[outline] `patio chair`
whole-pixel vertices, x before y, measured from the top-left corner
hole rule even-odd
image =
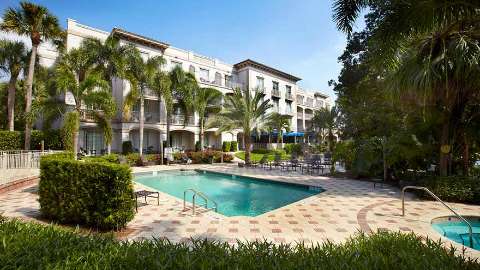
[[[269,168],[270,170],[274,168],[280,167],[282,169],[285,165],[286,164],[282,161],[281,156],[279,153],[275,153],[274,157],[274,161],[269,163]]]

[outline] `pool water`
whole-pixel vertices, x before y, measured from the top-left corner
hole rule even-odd
[[[192,188],[203,193],[218,204],[218,212],[226,216],[256,216],[306,198],[324,191],[323,189],[317,187],[313,188],[306,186],[280,183],[269,181],[265,181],[249,178],[225,174],[213,173],[198,171],[168,171],[166,172],[158,172],[157,175],[148,174],[136,175],[134,181],[149,187],[176,197],[182,200],[186,189]],[[187,195],[187,201],[192,202],[192,192]],[[197,203],[203,204],[203,200],[196,199]],[[208,207],[213,207],[213,203],[209,203]]]
[[[464,222],[458,221],[443,221],[439,222],[436,222],[431,225],[437,232],[446,237],[456,242],[469,247],[470,246],[469,233],[468,226]],[[473,248],[480,251],[480,220],[469,220],[469,221],[473,228]]]

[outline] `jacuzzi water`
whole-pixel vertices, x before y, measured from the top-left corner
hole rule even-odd
[[[449,221],[441,221],[432,223],[432,227],[439,233],[444,236],[456,242],[466,246],[470,247],[470,243],[469,232],[468,226],[463,222],[456,219]],[[473,248],[480,251],[480,219],[473,219],[471,218],[466,220],[468,220],[472,226],[473,230]]]
[[[212,173],[201,171],[166,171],[153,174],[152,173],[136,175],[134,181],[149,187],[176,197],[183,200],[185,190],[192,188],[203,193],[218,204],[218,212],[226,216],[256,216],[295,202],[324,191],[322,188],[290,184],[268,181],[226,174]],[[187,201],[192,202],[192,193],[186,197]],[[214,205],[209,203],[208,208]],[[197,201],[197,203],[203,203],[203,201]]]

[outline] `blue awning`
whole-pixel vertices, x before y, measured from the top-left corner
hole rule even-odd
[[[304,133],[302,132],[291,132],[287,133],[284,133],[284,136],[287,137],[303,137],[304,135]]]

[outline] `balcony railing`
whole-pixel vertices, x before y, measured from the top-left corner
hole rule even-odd
[[[305,103],[304,105],[306,106],[313,107],[313,100],[308,99]]]
[[[303,114],[301,113],[297,113],[297,119],[303,119]]]
[[[160,120],[159,113],[155,112],[145,112],[144,115],[144,122],[149,123],[156,123],[160,122]],[[140,116],[140,112],[138,111],[133,111],[131,115],[131,121],[134,122],[139,122]]]
[[[191,116],[185,117],[184,115],[176,114],[174,115],[172,115],[170,120],[170,124],[179,125],[187,125],[192,126],[196,123],[194,123],[194,118]]]
[[[222,83],[222,80],[218,81],[219,80],[209,81],[209,80],[204,78],[200,78],[200,83],[206,84],[214,86],[229,88],[233,89],[236,88],[243,88],[243,84],[239,82],[233,81],[224,81],[224,83]]]
[[[304,105],[303,102],[304,104],[303,99],[299,99],[297,96],[297,105],[299,105],[303,106]]]
[[[90,122],[95,122],[96,120],[95,115],[95,111],[90,109],[81,109],[80,112],[80,119],[81,121]]]
[[[305,114],[305,120],[311,120],[313,118],[313,114]]]
[[[157,93],[154,91],[150,89],[146,88],[145,90],[144,88],[144,95],[150,97],[158,97]]]
[[[272,96],[275,97],[280,97],[280,93],[279,89],[272,89]]]
[[[289,100],[293,100],[293,95],[292,94],[287,92],[285,98],[285,99]]]

